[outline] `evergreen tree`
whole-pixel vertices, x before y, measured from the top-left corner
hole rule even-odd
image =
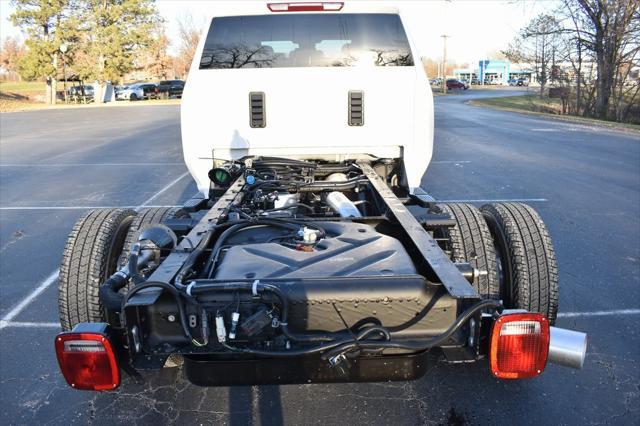
[[[125,74],[135,69],[140,65],[137,61],[139,52],[153,43],[153,35],[156,31],[160,21],[154,2],[149,0],[86,0],[82,2],[83,29],[85,33],[85,61],[77,66],[76,70],[84,79],[102,82],[110,81],[114,82],[122,80]]]
[[[24,78],[29,79],[44,78],[47,84],[46,99],[47,103],[53,104],[56,100],[56,83],[59,64],[60,46],[75,34],[75,29],[77,25],[72,13],[76,2],[72,0],[12,0],[16,12],[11,17],[13,24],[21,28],[27,35],[25,43],[27,47],[27,53],[20,59],[18,67],[20,75]]]

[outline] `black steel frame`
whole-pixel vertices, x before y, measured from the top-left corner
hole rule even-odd
[[[241,202],[243,195],[241,191],[245,183],[244,177],[240,176],[216,202],[187,235],[183,238],[181,242],[153,273],[148,279],[148,281],[170,283],[183,265],[188,256],[215,224],[216,225],[220,218],[227,214],[229,207],[234,204]],[[128,301],[128,305],[148,305],[154,303],[163,291],[161,289],[151,288],[140,291]]]
[[[402,202],[368,163],[360,162],[357,164],[370,184],[372,192],[380,199],[406,232],[420,254],[433,276],[430,279],[443,285],[452,297],[458,299],[480,299],[480,296],[446,254],[440,247],[437,242],[424,228]],[[170,283],[176,275],[193,249],[220,219],[227,214],[229,207],[242,201],[243,194],[241,190],[245,184],[244,176],[240,176],[216,202],[174,250],[150,276],[148,281]],[[141,291],[129,300],[128,305],[148,305],[154,303],[163,290],[151,288]]]
[[[405,380],[419,377],[424,374],[426,351],[411,355],[405,354],[377,359],[352,359],[359,367],[347,374],[329,368],[326,362],[317,357],[303,358],[297,361],[300,365],[292,366],[292,360],[262,359],[217,359],[211,362],[206,358],[198,359],[197,350],[189,355],[189,351],[183,353],[189,377],[196,383],[203,385],[274,383],[296,383],[310,380],[319,382],[389,380]],[[376,172],[369,163],[360,162],[356,164],[362,171],[365,179],[358,184],[368,188],[377,205],[387,211],[381,216],[361,218],[362,221],[381,221],[395,219],[421,256],[429,274],[429,282],[441,285],[452,298],[459,300],[459,309],[481,298],[458,268],[441,248],[436,241]],[[149,278],[149,282],[171,283],[192,251],[222,218],[226,217],[231,206],[241,204],[243,196],[244,177],[240,176],[216,201]],[[127,312],[122,313],[133,320],[138,309],[156,303],[164,291],[159,288],[149,288],[136,293],[127,303]],[[477,347],[469,354],[458,340],[467,336],[465,332],[458,336],[458,332],[443,348],[452,359],[471,360],[477,358]],[[167,356],[159,353],[137,358],[134,352],[129,352],[131,362],[136,358],[135,368],[160,368]],[[290,377],[282,374],[282,368],[296,370],[297,374]],[[479,335],[479,321],[472,326],[474,334]],[[123,335],[131,351],[133,341]],[[449,224],[444,218],[438,218],[446,228]],[[227,371],[235,374],[220,374]],[[273,369],[274,374],[266,374]],[[126,336],[131,334],[124,330]]]
[[[452,297],[458,299],[480,299],[480,296],[450,259],[442,250],[438,244],[416,219],[403,203],[399,200],[393,192],[368,163],[358,163],[358,164],[376,192],[387,207],[389,212],[394,216],[407,233],[433,273],[434,277],[444,286]]]

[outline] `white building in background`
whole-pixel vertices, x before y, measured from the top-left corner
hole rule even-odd
[[[509,80],[514,79],[525,78],[531,85],[536,83],[535,71],[526,65],[518,64],[514,64],[505,60],[493,60],[485,59],[479,61],[477,67],[464,69],[455,69],[454,74],[457,78],[466,80],[476,84],[508,85]]]
[[[509,85],[509,80],[523,78],[527,80],[530,85],[538,85],[536,68],[536,64],[522,64],[512,63],[506,60],[489,60],[487,59],[478,61],[478,66],[474,68],[458,69],[454,69],[455,78],[464,79],[475,84]],[[576,81],[576,70],[571,62],[560,62],[553,65],[555,71],[549,70],[548,81]],[[582,62],[581,71],[583,81],[590,81],[595,79],[595,62]]]

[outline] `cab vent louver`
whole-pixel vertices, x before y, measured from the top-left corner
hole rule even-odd
[[[260,92],[252,92],[249,94],[250,106],[250,126],[253,128],[262,128],[266,127],[265,102],[265,97],[264,93]]]
[[[351,126],[364,126],[364,91],[349,91],[349,100],[348,123]]]

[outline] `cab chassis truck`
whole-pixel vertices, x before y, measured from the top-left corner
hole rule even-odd
[[[412,60],[418,57],[397,10],[375,4],[324,2],[237,6],[234,11],[216,11],[200,42],[182,100],[182,132],[184,159],[200,191],[181,208],[91,210],[74,225],[65,248],[59,278],[59,310],[63,331],[54,340],[60,368],[69,386],[85,390],[113,390],[121,384],[121,371],[138,378],[142,372],[180,363],[189,381],[202,386],[409,380],[425,375],[430,353],[453,363],[486,360],[491,375],[505,380],[540,376],[548,362],[581,369],[586,351],[586,334],[555,327],[559,289],[555,254],[545,224],[531,207],[518,203],[491,203],[480,208],[464,203],[439,203],[420,188],[420,180],[431,158],[433,134],[433,100],[424,70]]]

